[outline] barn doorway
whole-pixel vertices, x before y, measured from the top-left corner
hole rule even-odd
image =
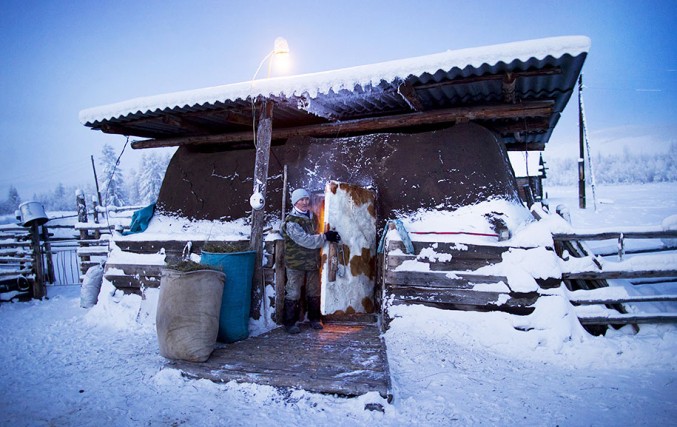
[[[322,250],[321,283],[321,310],[324,315],[349,315],[359,313],[372,313],[376,310],[374,301],[376,270],[376,220],[375,203],[376,195],[372,190],[353,184],[331,181],[326,184],[324,195],[317,197],[320,207],[319,214],[321,231],[334,230],[340,234],[342,239],[339,243],[328,243]]]

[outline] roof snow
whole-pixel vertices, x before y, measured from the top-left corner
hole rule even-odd
[[[314,98],[321,94],[335,93],[342,90],[352,91],[358,86],[377,86],[381,81],[392,82],[412,75],[419,76],[425,73],[434,74],[439,70],[448,71],[455,68],[462,69],[468,67],[478,68],[483,65],[494,65],[500,62],[508,63],[516,60],[527,61],[531,59],[557,58],[567,55],[575,56],[590,51],[590,38],[583,36],[564,36],[448,51],[430,55],[316,73],[243,82],[200,89],[139,98],[80,111],[79,120],[84,124],[124,117],[130,114],[151,112],[161,110],[247,99],[253,97],[280,97],[303,96]]]

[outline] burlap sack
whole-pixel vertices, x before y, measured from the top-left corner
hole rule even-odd
[[[159,298],[156,319],[156,326],[160,353],[163,357],[196,362],[205,362],[212,353],[218,333],[220,310],[225,279],[225,274],[219,271],[211,270],[203,270],[188,272],[181,272],[163,268],[162,273]]]

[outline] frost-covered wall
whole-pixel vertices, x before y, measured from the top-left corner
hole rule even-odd
[[[443,130],[411,134],[375,134],[345,138],[292,138],[282,144],[273,144],[271,151],[266,212],[279,217],[282,199],[283,166],[288,165],[288,190],[303,186],[312,192],[323,192],[327,181],[334,180],[369,187],[377,192],[377,215],[380,220],[391,218],[420,208],[453,209],[493,198],[499,198],[519,203],[516,183],[505,150],[490,131],[476,124],[462,124]],[[251,209],[247,203],[252,191],[252,181],[255,152],[250,148],[225,150],[220,147],[181,147],[175,154],[168,168],[158,200],[160,210],[178,213],[196,219],[230,219],[248,216]]]

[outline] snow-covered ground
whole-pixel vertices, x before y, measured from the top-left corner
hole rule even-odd
[[[80,308],[79,287],[50,287],[48,300],[0,305],[0,384],[3,394],[0,404],[0,425],[180,425],[201,426],[224,425],[409,425],[673,425],[677,423],[677,329],[674,325],[643,326],[636,336],[627,327],[598,338],[588,335],[571,315],[571,308],[559,297],[541,297],[532,316],[446,311],[423,307],[393,307],[396,317],[385,335],[395,400],[389,405],[376,394],[349,399],[249,384],[222,384],[182,378],[178,371],[164,367],[155,336],[153,292],[144,303],[137,297],[113,298],[102,292],[99,304],[90,310]],[[570,206],[574,227],[591,228],[632,225],[659,225],[664,218],[677,212],[677,183],[598,188],[599,209],[578,210],[576,189],[547,188],[553,206],[562,202]],[[383,403],[384,412],[364,410],[366,403]]]

